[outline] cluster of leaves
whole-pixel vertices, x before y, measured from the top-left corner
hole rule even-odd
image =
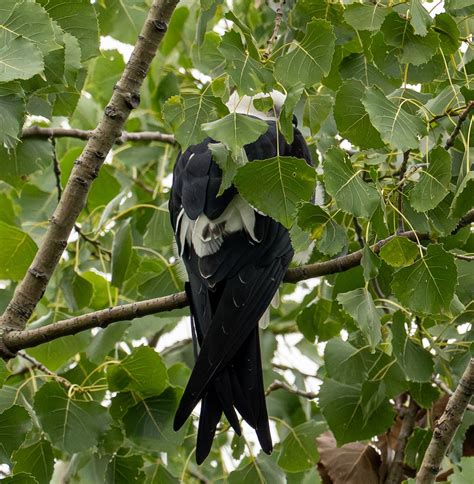
[[[0,455],[13,476],[4,480],[48,483],[53,473],[72,482],[173,482],[205,479],[215,482],[318,482],[317,462],[324,478],[343,483],[346,475],[382,477],[401,422],[397,413],[410,395],[427,414],[440,406],[440,393],[431,381],[435,374],[453,387],[471,355],[472,332],[465,330],[472,317],[474,279],[469,254],[474,253],[474,238],[468,226],[455,232],[459,219],[473,207],[471,119],[467,118],[449,151],[444,145],[474,95],[473,6],[461,0],[446,1],[445,12],[432,16],[420,1],[336,4],[325,0],[301,0],[285,2],[281,32],[269,56],[264,54],[275,24],[275,11],[247,0],[234,0],[231,8],[223,1],[203,0],[178,6],[144,86],[140,106],[126,123],[127,131],[171,131],[183,148],[210,136],[217,141],[213,151],[224,173],[223,189],[234,183],[251,204],[290,228],[295,248],[317,263],[363,248],[362,266],[324,277],[299,303],[284,297],[261,341],[266,383],[285,377],[271,362],[278,351],[274,333],[302,333],[297,348],[320,367],[312,379],[293,368],[294,385],[321,382],[318,404],[282,390],[267,396],[269,411],[281,442],[272,456],[248,454],[242,439],[231,439],[231,431],[219,432],[209,460],[199,469],[191,462],[196,430],[192,425],[175,434],[170,423],[193,362],[191,345],[178,344],[160,355],[152,349],[187,314],[185,310],[116,323],[108,328],[61,338],[27,351],[60,379],[28,365],[20,356],[0,369]],[[64,185],[84,142],[76,139],[20,139],[24,122],[93,130],[125,65],[122,55],[115,50],[99,51],[99,35],[133,44],[147,13],[147,1],[4,0],[0,9],[0,164],[0,311],[4,309],[33,258],[57,201],[57,183]],[[36,327],[126,302],[165,295],[182,290],[181,274],[174,261],[166,201],[172,163],[178,148],[158,143],[130,143],[117,147],[95,181],[74,234],[29,327]],[[231,93],[264,96],[253,103],[264,112],[273,106],[268,94],[274,88],[288,95],[278,120],[281,133],[291,143],[293,113],[308,142],[317,170],[297,159],[280,156],[247,164],[241,149],[264,132],[264,123],[229,111],[225,104]],[[406,468],[417,469],[431,434],[430,421],[422,417],[409,440],[405,457]],[[453,463],[461,463],[463,435],[473,422],[470,413],[458,433],[450,456]],[[230,446],[235,470],[230,472],[221,448]],[[425,234],[414,241],[398,234],[400,228]],[[393,236],[379,251],[373,250],[373,242]],[[317,206],[307,203],[316,186]],[[472,462],[463,457],[466,476]],[[281,291],[288,295],[294,288],[286,284]],[[353,464],[341,470],[341,461]]]

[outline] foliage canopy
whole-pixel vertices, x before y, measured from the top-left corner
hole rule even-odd
[[[318,482],[317,462],[335,483],[338,476],[383,477],[390,448],[395,446],[401,410],[409,394],[418,407],[437,414],[443,399],[434,379],[454,388],[471,355],[474,273],[474,236],[468,224],[457,225],[474,205],[472,118],[468,114],[474,100],[474,6],[464,0],[446,0],[443,13],[421,0],[352,3],[321,0],[289,0],[277,13],[259,0],[199,0],[179,3],[141,93],[141,103],[126,123],[127,132],[154,131],[172,133],[183,149],[209,135],[222,143],[217,154],[227,187],[232,181],[251,204],[290,228],[295,250],[307,252],[311,264],[363,249],[361,265],[327,274],[312,284],[301,282],[304,298],[290,297],[296,287],[284,284],[281,302],[261,336],[265,382],[288,380],[293,387],[271,392],[266,400],[279,442],[271,458],[226,431],[218,434],[211,457],[198,469],[192,459],[196,430],[192,423],[179,433],[172,432],[173,415],[194,360],[190,341],[176,344],[169,334],[188,312],[183,308],[57,339],[26,351],[44,367],[19,356],[7,364],[0,361],[0,456],[12,475],[4,482],[46,483],[63,475],[72,482],[240,482]],[[0,313],[4,310],[42,240],[59,194],[85,141],[80,139],[21,136],[24,126],[70,127],[79,130],[94,130],[124,67],[123,50],[100,50],[100,38],[108,36],[125,44],[134,44],[151,2],[144,0],[2,0],[0,18]],[[29,325],[30,329],[124,303],[173,294],[184,287],[174,256],[167,207],[170,175],[178,146],[157,141],[130,141],[116,146],[101,170],[61,261]],[[293,113],[311,148],[316,172],[297,159],[279,157],[245,165],[241,148],[262,134],[262,123],[229,112],[224,103],[235,89],[241,96],[268,93],[274,88],[288,95],[279,122],[282,135],[291,138]],[[430,422],[419,416],[406,448],[406,469],[416,470],[431,435]],[[465,432],[474,421],[470,413],[458,432],[449,455],[451,464],[462,464],[449,479],[459,483],[473,466],[472,458],[461,457]],[[297,358],[283,359],[288,341],[316,367],[309,376]],[[254,101],[257,107],[272,107],[269,96]],[[306,203],[316,188],[318,207]],[[316,399],[304,398],[305,388],[316,391]],[[271,33],[283,16],[276,41]],[[391,236],[382,248],[374,243]],[[341,460],[355,467],[341,467]]]

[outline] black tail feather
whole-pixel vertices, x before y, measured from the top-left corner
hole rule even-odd
[[[204,395],[202,402],[197,439],[196,448],[196,461],[199,466],[204,461],[210,452],[217,425],[221,417],[222,412],[219,400],[213,388],[212,388]]]

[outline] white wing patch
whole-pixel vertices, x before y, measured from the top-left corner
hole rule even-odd
[[[250,238],[256,242],[260,242],[255,235],[255,211],[245,200],[238,195],[236,195],[229,204],[221,215],[215,219],[209,219],[205,214],[201,214],[196,220],[191,220],[182,208],[177,219],[176,235],[180,243],[180,255],[184,254],[183,253],[185,241],[192,246],[199,257],[204,257],[216,253],[222,245],[225,236],[243,230],[248,234]]]

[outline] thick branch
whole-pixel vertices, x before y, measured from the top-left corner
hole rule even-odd
[[[10,350],[11,354],[6,355],[10,357],[14,356],[13,352],[23,348],[35,346],[67,335],[71,335],[95,327],[105,327],[114,322],[125,320],[131,320],[135,318],[181,308],[188,305],[187,295],[183,292],[167,296],[114,307],[65,320],[43,327],[27,331],[15,330],[6,333],[2,336],[6,351]],[[346,271],[359,265],[363,254],[362,249],[350,254],[331,260],[289,269],[285,275],[284,282],[293,283],[312,278]],[[421,239],[428,239],[427,235],[405,232],[397,235],[406,237],[412,240]],[[382,246],[390,241],[395,236],[391,236],[378,242],[371,247],[374,252],[378,252]],[[467,225],[474,221],[474,210],[471,210],[463,219],[463,224]]]
[[[159,45],[166,31],[168,22],[179,0],[154,0],[131,56],[120,79],[116,85],[111,99],[104,111],[104,115],[95,130],[91,133],[83,152],[77,160],[61,198],[60,202],[51,218],[47,232],[39,249],[23,280],[17,287],[14,295],[0,321],[0,329],[4,332],[23,329],[43,294],[65,248],[72,229],[85,204],[91,184],[98,174],[107,154],[115,142],[122,134],[122,129],[131,111],[140,104],[140,89]]]
[[[94,131],[69,128],[51,128],[34,126],[23,129],[21,137],[26,138],[32,137],[39,138],[57,138],[68,137],[87,140],[93,135]],[[141,132],[122,132],[121,136],[115,139],[115,144],[123,144],[129,141],[157,141],[170,144],[175,144],[176,141],[173,135],[151,131],[143,131]]]
[[[474,359],[471,359],[453,394],[450,398],[443,414],[436,423],[432,438],[424,457],[422,465],[416,479],[416,484],[430,484],[434,482],[440,469],[441,463],[451,442],[456,431],[461,423],[467,407],[474,393]]]

